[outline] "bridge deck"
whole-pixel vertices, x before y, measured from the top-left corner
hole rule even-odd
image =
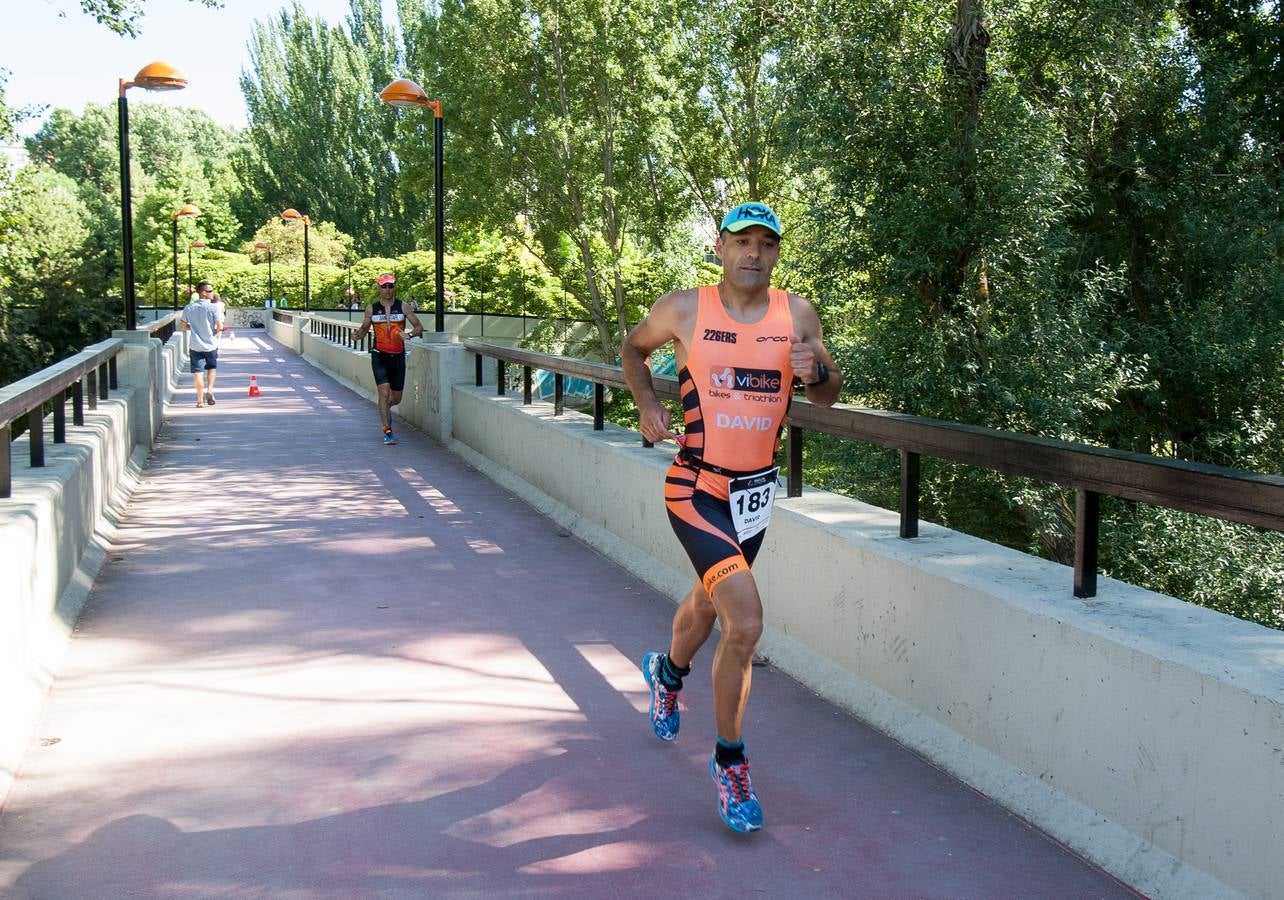
[[[222,352],[217,407],[193,409],[190,389],[174,404],[141,486],[119,528],[0,826],[0,896],[21,898],[124,897],[1108,897],[1134,894],[1034,829],[771,668],[757,669],[745,730],[768,826],[756,836],[734,836],[718,820],[706,763],[714,739],[706,648],[688,685],[683,734],[672,746],[650,737],[639,656],[666,643],[672,604],[422,435],[403,428],[398,446],[383,448],[373,406],[257,332],[243,333]],[[246,397],[249,375],[257,375],[262,397]]]

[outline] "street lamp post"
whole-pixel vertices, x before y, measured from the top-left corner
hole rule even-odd
[[[201,215],[199,208],[192,204],[185,204],[171,215],[172,223],[172,249],[173,271],[173,310],[178,311],[178,268],[177,245],[178,222],[179,218],[193,218]]]
[[[266,250],[268,255],[269,277],[269,298],[275,301],[273,285],[272,266],[272,258],[273,254],[271,246],[264,242],[256,242],[254,246],[257,249]]]
[[[126,329],[133,330],[136,326],[136,306],[132,236],[132,224],[128,115],[126,93],[129,88],[135,86],[154,91],[164,91],[181,89],[187,86],[187,80],[176,68],[164,62],[155,61],[142,68],[131,81],[118,80],[118,137],[120,164],[123,267],[123,295]]]
[[[302,221],[304,228],[305,270],[305,294],[304,298],[305,304],[305,312],[310,310],[309,254],[309,234],[310,220],[308,216],[302,214],[290,207],[281,214],[283,220],[289,222]]]
[[[435,257],[435,331],[444,333],[444,192],[443,179],[444,123],[441,99],[431,100],[420,86],[411,79],[395,79],[379,93],[380,100],[392,106],[413,106],[431,109],[434,115],[434,207],[435,229],[434,233]]]
[[[204,241],[198,240],[189,244],[187,256],[188,256],[188,282],[189,286],[194,285],[192,263],[192,254],[191,252],[193,248],[203,248],[207,245]]]

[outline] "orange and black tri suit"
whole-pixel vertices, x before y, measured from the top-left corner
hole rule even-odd
[[[709,594],[728,575],[749,569],[765,535],[765,528],[742,540],[738,538],[729,496],[731,487],[774,482],[774,460],[789,405],[793,378],[790,356],[793,328],[787,292],[771,288],[767,313],[756,324],[739,323],[726,314],[716,285],[699,287],[696,322],[685,365],[677,375],[684,411],[684,445],[665,477],[665,504],[671,524]],[[768,473],[756,481],[751,476]]]
[[[404,333],[406,325],[406,317],[399,298],[394,300],[390,308],[376,301],[371,308],[371,319],[374,340],[371,355],[373,373],[376,384],[387,383],[392,391],[401,392],[404,388],[406,370]]]

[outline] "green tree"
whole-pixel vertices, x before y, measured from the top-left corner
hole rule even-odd
[[[656,61],[671,40],[672,10],[652,10],[625,3],[521,3],[505,0],[476,3],[453,0],[440,5],[438,15],[410,24],[413,68],[426,73],[426,90],[443,98],[450,128],[451,220],[467,228],[496,229],[523,243],[572,292],[596,325],[599,354],[612,359],[618,337],[654,297],[630,295],[626,260],[639,250],[658,250],[653,218],[657,205],[668,206],[677,179],[672,167],[659,165],[655,155],[655,123],[666,86]],[[420,139],[422,124],[410,121],[400,150],[411,186],[420,191],[431,171],[431,154]]]
[[[232,200],[240,191],[228,161],[238,142],[238,136],[198,110],[142,103],[131,106],[130,132],[136,273],[145,280],[153,267],[168,263],[171,253],[171,214],[184,203],[196,203],[204,214],[193,224],[185,224],[180,240],[200,240],[232,250],[249,231],[233,213]],[[73,179],[92,223],[87,252],[99,269],[107,289],[119,297],[120,234],[119,152],[115,111],[107,105],[87,104],[81,114],[57,108],[27,145],[33,159]]]
[[[384,24],[379,0],[352,0],[352,13],[344,29],[309,17],[298,2],[271,20],[255,26],[250,43],[252,68],[243,74],[241,85],[246,99],[249,123],[244,144],[236,158],[236,169],[246,189],[245,213],[253,220],[262,221],[292,207],[319,220],[332,221],[342,232],[352,235],[360,252],[398,253],[414,247],[418,204],[397,185],[398,163],[393,151],[397,115],[378,100],[377,92],[395,77],[401,60],[393,30]]]

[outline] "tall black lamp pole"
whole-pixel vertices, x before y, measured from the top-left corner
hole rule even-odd
[[[128,113],[126,93],[130,87],[141,87],[147,90],[165,91],[181,89],[187,86],[187,80],[176,68],[158,60],[147,65],[137,73],[133,81],[118,80],[118,135],[121,193],[123,295],[126,330],[133,330],[137,323],[133,251]]]

